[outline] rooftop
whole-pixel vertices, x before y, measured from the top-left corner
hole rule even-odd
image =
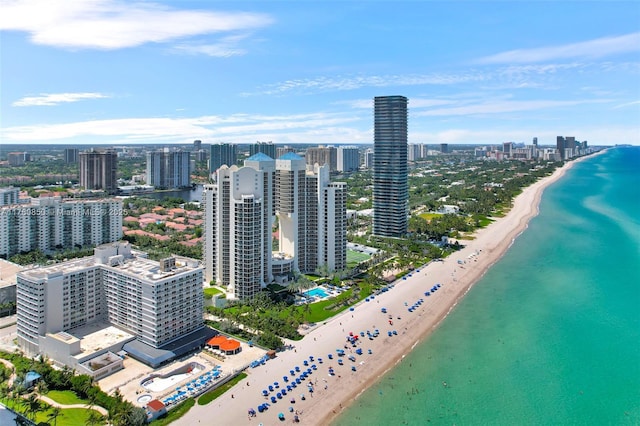
[[[37,266],[35,268],[22,271],[20,275],[33,279],[44,279],[51,275],[76,272],[84,270],[96,266],[93,256],[70,260],[65,262],[44,267]]]
[[[111,270],[116,270],[122,273],[153,282],[158,281],[170,276],[197,269],[199,266],[197,260],[177,257],[175,266],[165,271],[161,270],[159,262],[144,258],[134,256],[130,258],[125,258],[121,256],[113,256],[109,258],[109,263],[105,264],[100,264],[95,256],[90,256],[82,258],[70,260],[62,263],[44,267],[37,267],[33,269],[22,271],[21,275],[28,279],[40,280],[56,274],[67,274],[97,267],[101,267]]]
[[[16,274],[24,269],[24,267],[14,263],[7,261],[3,259],[0,259],[0,287],[12,285],[16,283]]]
[[[302,160],[304,159],[300,156],[292,152],[289,152],[283,155],[278,158],[280,160]]]
[[[75,356],[82,358],[88,353],[93,353],[121,342],[125,342],[134,339],[135,336],[105,322],[99,322],[80,327],[70,330],[51,333],[46,336],[62,341],[68,345],[80,340],[80,347],[82,352]]]
[[[247,161],[273,161],[273,159],[267,155],[261,152],[258,152],[247,159]]]

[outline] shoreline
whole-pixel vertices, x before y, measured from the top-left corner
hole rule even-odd
[[[276,358],[257,368],[247,370],[248,378],[208,405],[192,407],[187,414],[172,424],[179,425],[191,425],[213,416],[223,424],[254,424],[273,425],[293,422],[293,413],[287,408],[291,406],[300,414],[300,424],[313,425],[329,425],[366,390],[399,363],[418,344],[424,342],[475,284],[508,250],[519,236],[527,229],[529,221],[539,213],[539,206],[544,189],[561,178],[575,163],[591,157],[590,155],[566,163],[551,174],[526,187],[514,200],[511,210],[503,217],[476,231],[473,240],[467,241],[464,248],[440,262],[433,262],[412,272],[412,276],[396,281],[394,288],[368,302],[363,301],[356,305],[354,311],[345,311],[312,330],[300,342],[287,341],[296,349],[278,353]],[[313,371],[308,380],[315,382],[313,396],[306,392],[306,382],[270,406],[268,410],[251,419],[247,415],[247,410],[267,401],[261,392],[276,380],[283,384],[284,375],[289,377],[290,370],[308,360],[312,354],[318,371]],[[349,331],[355,333],[380,329],[380,335],[374,339],[361,338],[358,347],[363,349],[363,354],[356,357],[356,363],[344,359],[344,366],[337,365],[336,348],[343,348]],[[425,300],[412,313],[406,310],[420,299]],[[442,285],[428,297],[423,294],[437,283]],[[392,316],[393,324],[388,324],[388,314],[380,313],[384,306]],[[333,366],[337,375],[329,376],[326,369]],[[285,421],[278,420],[278,413],[285,413]],[[333,360],[326,359],[329,352],[335,356]],[[290,403],[291,394],[295,397],[296,403]],[[317,357],[325,358],[323,363],[318,363]],[[299,397],[304,393],[306,397],[303,402]],[[357,368],[355,372],[350,369],[352,365]],[[387,335],[392,330],[398,334]]]

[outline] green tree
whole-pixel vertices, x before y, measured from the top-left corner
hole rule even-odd
[[[61,409],[58,407],[53,407],[47,417],[47,420],[54,423],[52,424],[55,426],[57,425],[57,419],[61,414]]]
[[[27,405],[28,411],[27,415],[31,420],[35,420],[37,413],[41,412],[42,410],[40,402],[37,395],[34,393],[32,393],[28,396],[27,401]]]
[[[103,415],[96,411],[95,410],[91,410],[85,421],[85,425],[88,426],[96,426],[104,424],[106,419]]]

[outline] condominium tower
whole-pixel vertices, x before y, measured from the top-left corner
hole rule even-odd
[[[79,153],[80,165],[80,185],[86,189],[91,190],[103,190],[110,194],[117,193],[117,153],[114,149],[97,150],[84,151]]]
[[[358,171],[360,164],[359,149],[354,146],[346,146],[337,148],[337,171],[343,172],[347,172]]]
[[[226,287],[232,297],[243,299],[250,298],[275,279],[288,279],[293,272],[313,272],[321,266],[331,271],[344,269],[346,265],[346,187],[344,183],[330,183],[328,166],[317,166],[308,169],[303,158],[293,153],[288,153],[275,161],[261,152],[248,159],[243,167],[221,167],[216,174],[215,183],[204,187],[203,198],[205,212],[204,241],[205,280]],[[272,229],[274,221],[274,213],[278,220],[279,247],[276,253],[272,253]]]
[[[58,197],[33,198],[30,204],[16,204],[0,207],[0,257],[9,258],[15,254],[38,249],[45,253],[50,253],[56,250],[94,246],[119,240],[122,236],[123,204],[121,200],[110,198],[104,199],[64,200]]]
[[[146,183],[160,189],[165,189],[182,188],[191,186],[191,171],[190,152],[184,151],[174,151],[167,148],[161,151],[147,152],[146,171]]]
[[[231,166],[236,164],[237,160],[237,146],[233,144],[225,143],[221,143],[219,144],[213,144],[210,146],[209,167],[210,173],[214,173],[223,165]]]
[[[170,257],[159,262],[147,259],[145,254],[132,251],[129,243],[114,243],[97,247],[93,256],[73,260],[51,266],[23,271],[17,275],[17,333],[19,346],[30,355],[45,353],[59,362],[74,367],[86,357],[95,355],[87,352],[89,341],[74,347],[73,335],[85,333],[88,325],[112,325],[123,331],[122,335],[129,336],[129,343],[121,341],[115,351],[131,345],[129,353],[152,365],[156,365],[168,360],[168,353],[157,350],[203,327],[202,270],[197,261],[192,259]],[[95,351],[100,353],[108,348],[107,337]],[[132,338],[138,340],[136,344],[130,343]]]
[[[19,198],[20,188],[14,187],[5,187],[0,189],[0,206],[5,206],[19,203]]]
[[[408,99],[403,96],[383,96],[374,98],[374,132],[373,199],[373,234],[379,236],[400,237],[407,233],[408,219],[408,208],[407,123],[407,107]]]
[[[321,166],[327,164],[331,172],[337,171],[337,149],[332,146],[321,146],[315,147],[310,147],[306,149],[305,156],[306,164],[312,166],[317,163]]]
[[[270,157],[270,158],[275,159],[276,157],[276,150],[277,146],[271,141],[265,142],[261,142],[259,141],[254,144],[249,145],[250,150],[249,155],[252,156],[259,153],[263,153]]]

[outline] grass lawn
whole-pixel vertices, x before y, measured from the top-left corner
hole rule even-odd
[[[176,407],[168,412],[166,416],[155,420],[149,423],[148,422],[149,426],[163,426],[168,425],[181,417],[189,411],[189,409],[195,405],[195,401],[193,398],[189,398],[181,403]]]
[[[349,307],[337,303],[335,298],[324,300],[308,305],[309,312],[306,306],[297,306],[294,308],[303,314],[305,321],[312,323],[316,323],[321,322],[343,311]],[[340,296],[344,298],[349,298],[352,293],[352,288],[342,293]],[[332,305],[337,305],[330,309],[326,309]]]
[[[223,292],[220,290],[214,287],[208,287],[204,289],[204,295],[210,298],[218,294],[222,294]]]
[[[91,411],[94,411],[87,408],[71,408],[67,409],[61,409],[61,413],[56,422],[56,426],[74,426],[83,425],[87,424],[87,420]],[[50,409],[43,413],[39,413],[37,416],[37,422],[47,422],[48,417],[52,409]],[[106,422],[103,422],[102,425],[106,424]]]
[[[484,228],[494,221],[494,220],[487,217],[483,215],[476,215],[478,216],[474,216],[474,220],[477,220],[479,224],[479,226]]]
[[[87,420],[91,411],[95,411],[87,408],[69,408],[67,409],[61,409],[60,414],[56,421],[56,426],[78,426],[87,424]],[[47,411],[37,412],[35,422],[38,423],[48,424],[49,420],[49,416],[52,411],[52,407],[48,407]],[[26,406],[26,401],[18,406],[14,406],[14,403],[0,397],[1,402],[15,410],[15,411],[24,413]],[[40,406],[44,408],[48,404],[41,402]],[[106,422],[101,423],[106,425]]]
[[[217,388],[202,395],[198,400],[198,405],[206,405],[220,396],[230,389],[236,384],[248,376],[246,373],[241,373],[232,379],[228,382]]]
[[[76,393],[70,390],[66,390],[62,391],[58,390],[51,390],[45,395],[57,402],[61,404],[67,405],[76,404],[88,404],[88,400],[79,398]]]
[[[442,216],[442,214],[436,213],[423,213],[419,215],[419,216],[423,218],[427,221],[429,221],[434,218]]]

